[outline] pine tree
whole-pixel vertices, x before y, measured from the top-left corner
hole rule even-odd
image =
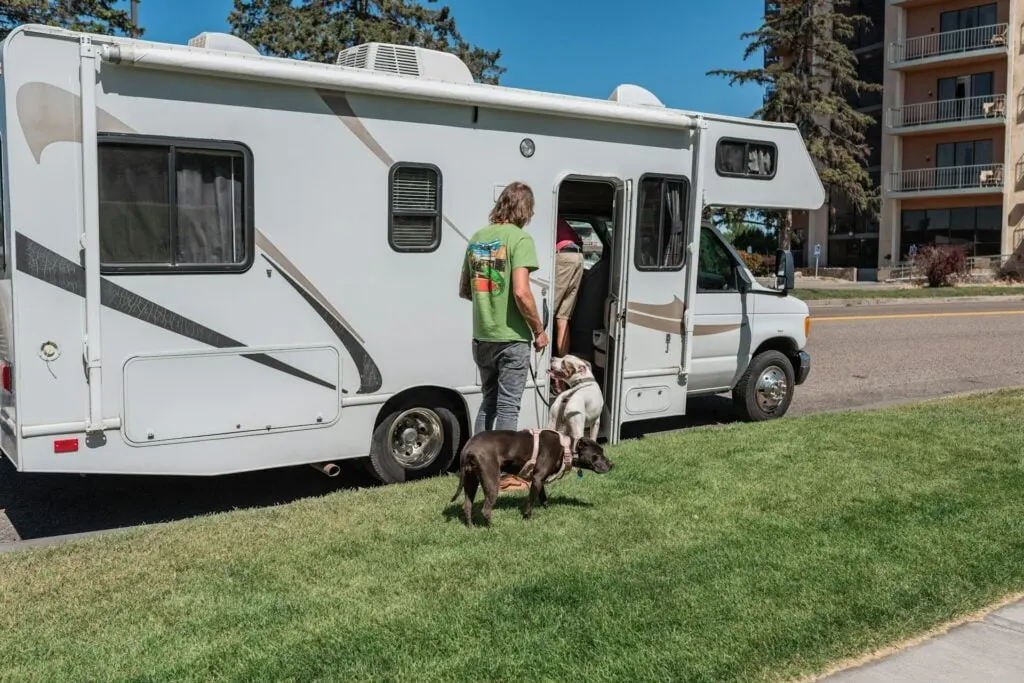
[[[871,116],[856,111],[846,98],[855,93],[880,92],[883,86],[862,81],[858,75],[856,57],[846,43],[860,27],[871,23],[867,16],[843,12],[850,0],[778,0],[757,30],[741,34],[741,39],[749,41],[744,54],[745,59],[763,52],[768,58],[763,67],[741,70],[713,70],[707,74],[726,77],[732,85],[755,83],[767,89],[764,105],[753,116],[764,120],[796,123],[818,170],[819,176],[829,195],[844,194],[855,209],[865,215],[878,215],[879,197],[865,168],[870,149],[866,141],[866,134],[873,121]],[[792,214],[767,216],[768,221],[778,223],[780,246],[789,250],[792,237]]]
[[[464,61],[478,82],[496,84],[505,69],[499,66],[500,50],[488,51],[466,42],[458,30],[449,7],[431,8],[412,0],[267,0],[235,0],[234,9],[228,19],[234,34],[244,39],[265,54],[333,64],[339,52],[354,45],[373,41],[415,46],[455,53]],[[435,4],[438,0],[424,0],[428,4]]]
[[[116,0],[0,0],[0,40],[4,39],[13,29],[22,24],[41,24],[100,34],[116,34],[131,35],[134,29],[128,10],[115,8]],[[138,29],[138,35],[142,35],[142,30]]]

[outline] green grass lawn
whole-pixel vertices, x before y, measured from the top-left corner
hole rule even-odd
[[[581,680],[773,681],[821,670],[829,663],[916,634],[1024,588],[1024,392],[1006,392],[883,411],[786,419],[767,424],[701,429],[630,441],[611,451],[617,467],[608,475],[565,478],[551,488],[552,504],[525,523],[518,514],[521,493],[501,498],[491,529],[466,529],[453,515],[454,477],[326,496],[271,509],[239,511],[0,557],[0,672],[12,680]]]
[[[858,288],[817,289],[811,288],[806,289],[796,288],[790,291],[792,296],[806,301],[832,299],[852,300],[861,299],[886,299],[949,298],[991,296],[1024,296],[1024,286],[989,286],[979,285],[975,286],[941,287],[937,288],[922,287],[910,288],[872,288],[868,289]]]

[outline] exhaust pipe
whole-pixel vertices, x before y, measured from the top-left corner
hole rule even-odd
[[[329,477],[336,477],[340,472],[340,467],[336,464],[332,462],[327,462],[323,463],[312,463],[309,465]]]

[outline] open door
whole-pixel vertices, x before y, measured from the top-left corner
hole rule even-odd
[[[628,180],[616,190],[615,211],[617,234],[614,235],[606,325],[608,332],[608,348],[605,378],[605,413],[602,417],[602,424],[606,426],[608,443],[612,445],[619,443],[622,420],[623,374],[625,363],[626,299],[628,288],[629,256],[632,252],[632,199],[633,191],[632,180]]]

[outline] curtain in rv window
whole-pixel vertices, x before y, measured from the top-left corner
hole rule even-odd
[[[689,185],[685,178],[675,178],[644,176],[640,183],[636,237],[635,264],[638,270],[646,271],[659,270],[678,270],[683,267],[685,259],[685,213],[687,205]]]
[[[119,139],[115,142],[102,140],[99,149],[99,184],[101,261],[105,270],[113,272],[174,270],[193,271],[211,268],[219,271],[244,269],[252,252],[251,219],[246,178],[246,160],[242,151],[233,149],[206,149]]]

